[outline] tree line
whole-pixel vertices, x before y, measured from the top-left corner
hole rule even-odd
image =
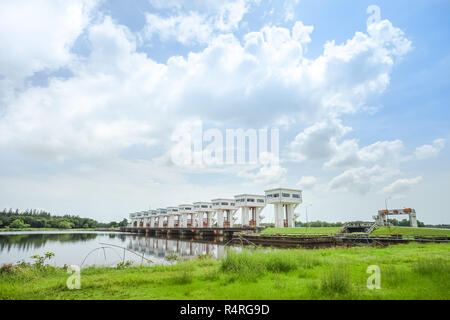
[[[68,229],[81,229],[104,228],[112,228],[126,226],[128,221],[124,219],[120,222],[101,223],[91,218],[84,218],[74,215],[69,215],[57,216],[43,210],[30,209],[23,211],[9,209],[0,210],[0,228],[22,229],[27,228],[45,228]]]

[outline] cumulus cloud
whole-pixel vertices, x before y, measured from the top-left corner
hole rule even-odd
[[[416,148],[415,153],[416,158],[420,160],[428,159],[429,158],[436,157],[445,146],[445,139],[436,139],[433,143],[432,145],[424,145]]]
[[[145,54],[137,51],[136,35],[107,16],[87,29],[87,34],[92,50],[86,57],[74,59],[69,66],[74,75],[67,79],[51,78],[48,86],[27,89],[12,100],[0,121],[0,146],[57,159],[116,156],[135,146],[156,146],[153,156],[160,156],[169,150],[171,134],[183,119],[200,119],[206,123],[222,127],[238,126],[255,128],[285,121],[288,116],[291,125],[306,118],[321,119],[300,134],[291,145],[294,157],[298,160],[330,157],[340,145],[336,142],[350,130],[339,119],[340,115],[354,112],[364,105],[367,97],[381,93],[387,83],[394,58],[405,53],[408,41],[389,21],[383,21],[374,29],[369,29],[367,34],[358,33],[344,44],[327,43],[323,55],[313,60],[305,58],[303,53],[313,28],[297,21],[292,29],[269,26],[243,36],[242,40],[231,34],[214,35],[203,50],[185,57],[173,56],[165,63],[157,63]],[[241,176],[263,183],[283,180],[287,169],[268,160],[256,173]]]
[[[90,14],[98,1],[84,0],[38,0],[32,1],[20,0],[8,1],[0,1],[0,81],[2,76],[13,82],[14,86],[20,87],[24,79],[39,71],[46,69],[54,70],[68,64],[73,57],[70,50],[74,42],[84,30],[88,23]]]
[[[302,161],[308,159],[312,160],[319,159],[325,159],[331,156],[337,147],[337,140],[339,139],[352,129],[351,128],[343,126],[341,121],[337,119],[331,119],[331,120],[319,122],[307,128],[295,137],[294,141],[292,141],[289,147],[291,152],[291,157],[295,160]]]
[[[385,181],[395,175],[399,174],[398,169],[383,167],[376,165],[372,167],[361,167],[349,169],[331,180],[328,186],[330,190],[353,192],[361,194],[366,194],[380,183]]]
[[[324,166],[327,168],[340,167],[349,167],[366,163],[394,166],[410,158],[405,153],[404,143],[400,140],[388,141],[379,141],[359,149],[359,143],[354,139],[351,140],[346,140],[336,146],[333,154],[330,160],[326,162]]]
[[[422,181],[422,177],[418,177],[410,179],[399,179],[395,181],[391,184],[383,188],[383,192],[384,192],[391,195],[396,195],[403,194],[411,190],[413,186],[417,184]]]
[[[303,176],[296,185],[303,189],[313,189],[317,182],[317,178],[313,176]]]
[[[150,40],[156,36],[162,41],[173,40],[177,41],[185,45],[194,44],[204,44],[209,42],[214,35],[237,30],[239,24],[247,11],[251,1],[241,0],[236,0],[228,2],[195,2],[181,2],[177,1],[169,2],[164,4],[158,1],[154,1],[153,4],[156,8],[162,8],[166,7],[178,9],[177,12],[165,17],[156,13],[146,13],[146,25],[142,33],[144,39]]]
[[[251,181],[256,184],[267,186],[279,185],[285,181],[287,170],[280,165],[279,160],[277,156],[269,152],[265,152],[260,155],[260,159],[261,166],[256,173],[249,172],[248,170],[244,170],[239,173],[239,176],[243,177]]]
[[[184,15],[173,16],[165,18],[155,14],[147,14],[146,17],[147,24],[143,33],[145,38],[151,40],[154,36],[158,36],[160,40],[165,41],[174,39],[184,45],[196,43],[205,43],[209,41],[213,32],[213,28],[205,17],[195,12],[191,12],[188,14]]]

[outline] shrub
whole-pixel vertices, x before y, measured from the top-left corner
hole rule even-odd
[[[430,258],[426,259],[423,259],[416,262],[413,266],[413,270],[418,273],[422,275],[430,275],[438,273],[448,273],[450,272],[450,268],[449,263],[441,258]]]
[[[16,266],[12,264],[3,264],[0,268],[0,274],[4,274],[2,273],[9,274],[15,274],[17,273],[19,268]]]
[[[351,286],[349,272],[346,266],[340,265],[331,270],[327,271],[322,275],[320,288],[323,292],[330,293],[335,293],[342,294],[350,292],[352,287]]]
[[[393,286],[397,285],[407,280],[407,275],[403,272],[397,268],[392,266],[390,266],[383,270],[382,275],[382,281],[385,282],[390,285]]]
[[[226,257],[222,260],[221,265],[221,270],[225,272],[231,273],[234,278],[238,278],[242,280],[252,281],[256,280],[258,276],[262,275],[265,270],[265,267],[262,260],[255,254],[247,250],[245,250],[239,253],[228,249]]]
[[[192,283],[193,279],[193,275],[191,271],[189,270],[182,270],[181,273],[180,273],[176,275],[171,279],[174,284],[176,284],[183,285]]]
[[[178,261],[179,258],[177,254],[173,253],[168,254],[166,257],[165,257],[167,261],[172,262]]]
[[[125,269],[131,267],[133,264],[133,262],[128,260],[129,261],[122,262],[124,261],[119,262],[116,267],[118,269]]]
[[[24,223],[24,221],[20,219],[16,219],[8,226],[11,228],[18,229],[25,228],[29,227],[29,225]]]
[[[265,259],[264,264],[267,271],[278,273],[287,272],[297,269],[297,262],[293,259],[291,255],[287,254],[289,252],[277,252],[275,253],[269,253]]]

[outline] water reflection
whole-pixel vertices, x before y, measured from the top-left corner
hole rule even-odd
[[[138,252],[150,258],[152,257],[163,258],[169,255],[173,255],[174,254],[181,258],[191,258],[200,255],[211,255],[215,258],[221,258],[225,252],[225,247],[223,243],[217,243],[213,241],[200,241],[181,239],[173,239],[149,237],[132,237],[127,248],[136,252]]]
[[[0,265],[6,263],[16,263],[20,261],[32,262],[31,256],[37,254],[42,255],[48,251],[55,253],[55,257],[51,260],[51,264],[57,266],[69,265],[73,264],[87,266],[93,265],[114,266],[123,261],[131,261],[138,265],[143,262],[142,255],[157,264],[169,264],[168,257],[175,255],[180,258],[187,259],[200,255],[211,255],[216,258],[221,258],[225,253],[225,244],[217,239],[209,241],[190,239],[171,239],[141,236],[123,233],[97,232],[11,232],[0,234]]]

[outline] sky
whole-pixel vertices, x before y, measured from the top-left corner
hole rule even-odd
[[[448,144],[450,133],[450,25],[449,20],[450,4],[447,0],[411,1],[290,0],[280,1],[248,0],[217,1],[145,0],[0,0],[0,208],[41,209],[58,214],[74,214],[103,221],[119,221],[133,212],[234,196],[241,193],[261,194],[272,187],[303,189],[303,203],[295,210],[302,220],[312,220],[333,221],[370,220],[387,203],[389,208],[415,207],[419,220],[430,224],[449,223],[450,155]],[[215,146],[212,158],[235,148],[212,138],[226,137],[227,130],[278,132],[277,147],[259,153],[256,162],[206,162],[205,155]],[[199,150],[185,138],[199,137],[204,144]],[[272,207],[264,209],[265,222],[273,221]]]

